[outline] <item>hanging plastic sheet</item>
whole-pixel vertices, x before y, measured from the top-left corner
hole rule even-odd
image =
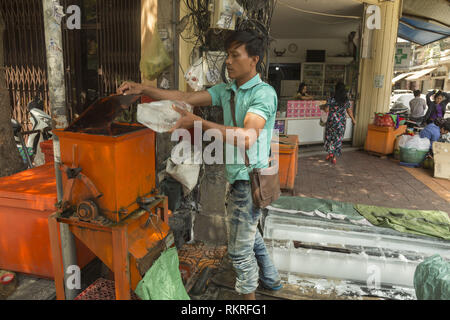
[[[135,293],[143,300],[191,300],[184,287],[179,269],[179,263],[178,254],[175,247],[164,251],[147,272],[136,288]]]
[[[158,32],[154,32],[151,41],[143,47],[140,65],[140,69],[146,79],[153,80],[157,78],[163,71],[172,64],[172,60],[167,52],[163,43],[161,40]]]

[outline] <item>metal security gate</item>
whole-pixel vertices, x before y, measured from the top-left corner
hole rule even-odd
[[[47,68],[46,62],[45,43],[43,20],[42,0],[1,0],[0,5],[0,9],[5,21],[4,44],[3,42],[6,73],[6,81],[10,94],[12,113],[13,118],[22,124],[24,128],[29,126],[27,105],[35,96],[39,96],[44,102],[46,112],[49,112],[48,101]]]
[[[78,5],[82,13],[82,21],[81,30],[69,30],[65,24],[63,36],[66,73],[67,103],[70,107],[68,116],[72,119],[75,114],[79,114],[97,98],[112,94],[123,81],[128,80],[140,82],[140,71],[139,67],[141,47],[140,42],[140,22],[141,0],[64,0],[60,2],[66,8],[70,5]]]
[[[98,14],[99,23],[100,27],[98,35],[99,43],[99,62],[100,66],[99,79],[99,83],[100,93],[103,95],[115,92],[118,85],[125,80],[131,80],[136,82],[140,82],[141,76],[139,67],[141,52],[141,0],[97,0]]]
[[[140,30],[141,0],[60,0],[65,13],[69,5],[79,5],[82,15],[81,30],[67,30],[66,17],[62,20],[63,32],[63,45],[65,69],[67,114],[70,121],[74,119],[75,114],[79,114],[95,99],[115,92],[117,87],[122,81],[129,80],[140,82],[141,77],[139,68],[141,49],[141,34]],[[6,79],[10,94],[13,118],[20,122],[25,128],[28,124],[28,114],[27,105],[37,95],[44,101],[45,111],[49,113],[46,55],[43,17],[42,0],[0,0],[0,8],[5,20],[4,48],[6,72]]]

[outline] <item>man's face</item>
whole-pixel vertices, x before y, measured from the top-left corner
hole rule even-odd
[[[435,103],[438,104],[439,104],[443,101],[443,97],[440,95],[438,96],[436,96],[435,99]]]
[[[240,45],[233,43],[227,51],[228,55],[226,61],[225,60],[229,78],[233,79],[237,79],[242,78],[251,73],[255,70],[259,57],[257,56],[249,57],[244,44]]]

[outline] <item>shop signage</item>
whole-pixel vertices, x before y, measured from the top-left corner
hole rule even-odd
[[[395,68],[405,68],[409,67],[411,62],[412,56],[412,51],[411,44],[408,42],[401,42],[403,43],[398,43],[396,44],[395,63]]]

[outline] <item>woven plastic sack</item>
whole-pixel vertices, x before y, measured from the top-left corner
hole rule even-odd
[[[441,256],[436,254],[426,259],[416,267],[414,275],[414,285],[416,296],[419,300],[450,300],[450,262],[444,260]]]
[[[177,250],[173,247],[163,252],[159,258],[154,262],[152,266],[147,272],[141,281],[137,285],[135,292],[142,300],[191,300],[184,287],[179,269],[179,262]]]
[[[187,141],[183,140],[172,150],[171,158],[168,159],[166,167],[166,173],[170,175],[174,179],[181,183],[183,186],[184,195],[189,194],[194,188],[197,184],[198,179],[201,165],[197,162],[201,162],[201,150],[195,150],[191,145],[191,141]],[[187,150],[191,151],[190,157],[180,157],[176,154],[173,154],[176,147],[179,150]]]
[[[141,54],[140,69],[146,79],[153,80],[157,78],[164,70],[172,64],[172,60],[166,50],[162,41],[161,40],[158,32],[154,32],[150,41],[144,46],[142,56]]]

